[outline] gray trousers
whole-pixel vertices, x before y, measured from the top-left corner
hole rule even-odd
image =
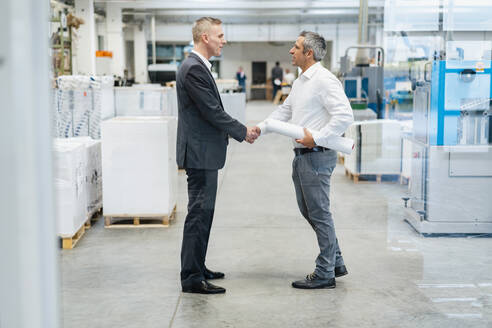
[[[335,232],[334,224],[330,210],[330,199],[329,199],[331,175],[336,165],[337,155],[336,151],[332,150],[321,152],[313,152],[300,155],[296,155],[293,161],[293,172],[292,176],[295,188],[298,205],[301,213],[315,231],[320,249],[320,253],[316,260],[316,268],[314,272],[321,278],[334,278],[334,268],[344,265],[343,258],[340,250]]]

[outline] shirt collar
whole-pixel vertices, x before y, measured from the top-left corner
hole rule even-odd
[[[321,66],[321,64],[320,62],[316,62],[316,63],[309,67],[303,74],[301,75],[310,80],[315,73]]]
[[[192,50],[192,53],[196,54],[203,62],[209,70],[210,72],[211,70],[211,68],[212,64],[202,55],[198,52],[194,50]]]

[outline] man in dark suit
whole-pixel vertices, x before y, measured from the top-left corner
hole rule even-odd
[[[222,48],[226,43],[220,19],[204,17],[196,21],[193,27],[194,50],[182,64],[178,72],[176,85],[178,98],[177,166],[185,168],[188,179],[188,213],[185,221],[181,254],[181,282],[183,292],[210,294],[224,293],[226,289],[212,284],[207,280],[223,278],[223,273],[210,271],[205,265],[205,260],[214,211],[217,188],[218,170],[224,166],[229,136],[241,142],[245,140],[251,144],[258,136],[256,130],[245,126],[227,114],[224,110],[219,93],[211,73],[211,65],[208,59],[213,56],[219,56]]]
[[[280,63],[277,61],[271,72],[271,77],[273,89],[272,100],[275,100],[278,91],[281,90],[281,84],[283,80],[283,70],[280,66]]]

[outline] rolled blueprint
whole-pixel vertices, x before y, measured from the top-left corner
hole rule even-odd
[[[277,120],[272,119],[268,119],[263,122],[259,124],[260,129],[262,134],[271,133],[275,133],[286,136],[296,139],[301,139],[305,136],[304,132],[303,127],[289,123],[284,122]],[[354,143],[352,139],[338,136],[337,135],[333,135],[328,137],[327,143],[324,145],[328,148],[348,154],[351,153],[354,146]],[[315,131],[308,129],[311,133],[315,133],[318,131]]]

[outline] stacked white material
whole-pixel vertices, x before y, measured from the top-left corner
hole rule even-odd
[[[54,143],[55,147],[61,147],[65,145],[80,145],[84,146],[85,152],[85,179],[86,189],[86,202],[85,206],[86,210],[86,217],[90,216],[102,206],[102,174],[101,151],[101,140],[95,140],[89,137],[74,137],[76,138],[54,139]]]
[[[354,121],[362,121],[375,120],[377,119],[377,115],[373,110],[369,109],[365,109],[363,110],[353,110]]]
[[[168,116],[172,116],[177,117],[178,115],[177,100],[177,96],[176,89],[173,87],[165,87],[164,94],[164,99],[165,115]]]
[[[60,76],[57,80],[58,87],[57,92],[57,108],[55,108],[54,123],[55,137],[60,137],[64,138],[76,136],[88,136],[91,117],[94,111],[91,85],[91,81],[90,77],[84,76]]]
[[[360,150],[356,147],[351,155],[345,155],[345,168],[353,173],[366,174],[400,174],[401,156],[401,127],[398,121],[388,120],[375,120],[371,121],[356,122],[349,127],[345,134],[345,136],[354,140],[360,140]]]
[[[229,90],[237,90],[238,88],[238,81],[234,79],[218,79],[215,81],[218,90],[220,94]]]
[[[102,122],[102,158],[103,180],[103,210],[105,216],[163,216],[171,214],[176,204],[177,184],[177,166],[175,158],[177,121],[175,117],[161,116],[163,117],[118,117]]]
[[[143,87],[136,86],[132,87],[115,87],[115,102],[116,116],[160,116],[164,115],[164,87],[149,87],[147,86]]]
[[[56,205],[57,234],[62,237],[72,237],[80,229],[87,219],[86,216],[86,200],[87,196],[86,189],[86,151],[85,146],[79,143],[67,144],[57,144],[55,143],[53,147],[54,163],[54,181]]]
[[[163,86],[159,83],[140,83],[138,84],[133,84],[132,86],[133,88],[144,89],[161,89],[162,87]]]
[[[98,77],[91,77],[90,81],[93,92],[93,110],[92,110],[89,122],[89,136],[95,139],[100,139],[101,134],[100,129],[102,120],[114,117],[114,81],[113,77],[105,76],[100,76]]]
[[[220,94],[225,111],[231,116],[243,124],[246,124],[246,93],[222,93]]]
[[[115,116],[114,89],[114,78],[111,76],[99,76],[93,78],[92,87],[98,91],[95,94],[95,107],[100,106],[100,113],[101,121]],[[101,138],[100,137],[100,126],[99,129],[99,135],[97,139]]]
[[[100,122],[104,119],[114,116],[114,98],[113,89],[114,79],[110,77],[68,76],[62,76],[57,79],[58,87],[54,104],[55,112],[53,116],[54,120],[54,136],[64,138],[82,136],[90,136],[95,139],[100,139]]]

